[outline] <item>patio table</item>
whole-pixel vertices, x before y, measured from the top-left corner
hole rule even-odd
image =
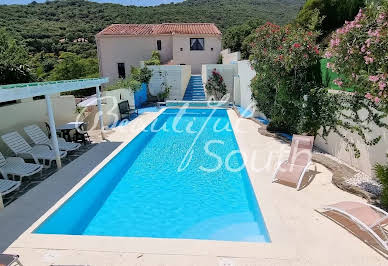
[[[60,131],[63,137],[66,141],[71,142],[70,132],[79,128],[85,123],[83,122],[70,122],[56,127],[57,131]]]

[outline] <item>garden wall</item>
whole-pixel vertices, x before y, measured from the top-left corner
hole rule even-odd
[[[157,96],[162,90],[162,83],[165,82],[171,87],[170,94],[168,100],[182,100],[187,86],[189,82],[191,75],[191,65],[163,65],[161,66],[148,66],[149,69],[153,71],[153,74],[149,84],[149,91],[152,96]]]
[[[30,142],[29,138],[24,133],[23,127],[33,124],[39,125],[46,133],[45,122],[48,122],[48,117],[46,103],[45,99],[33,100],[32,98],[22,99],[20,103],[13,104],[0,107],[0,135],[2,135],[12,131],[17,131],[29,142]],[[74,96],[70,95],[64,96],[51,96],[52,103],[56,125],[59,125],[70,122],[75,121],[76,117],[76,105]],[[12,155],[11,151],[7,148],[2,140],[0,140],[0,152],[7,155]]]
[[[237,52],[231,53],[230,49],[226,49],[222,51],[221,50],[222,62],[224,64],[228,64],[237,63],[241,58],[241,52]]]
[[[234,79],[237,75],[238,70],[237,68],[237,64],[227,64],[229,65],[221,64],[210,64],[208,65],[203,65],[202,68],[202,79],[205,87],[206,86],[207,81],[211,76],[212,71],[215,69],[220,73],[224,80],[228,93],[230,93],[231,97],[228,101],[233,101],[234,91]]]
[[[249,61],[249,60],[238,61],[238,66],[239,88],[238,92],[239,96],[239,101],[235,101],[236,104],[239,105],[245,109],[247,109],[256,115],[260,115],[259,114],[256,110],[256,104],[254,100],[252,98],[252,93],[250,85],[252,79],[256,76],[256,72],[253,70]]]
[[[372,132],[365,135],[368,141],[378,136],[382,136],[382,138],[378,144],[374,146],[370,146],[366,145],[359,135],[348,131],[341,131],[345,136],[351,140],[355,141],[357,146],[360,150],[361,154],[360,158],[356,158],[352,148],[347,149],[346,144],[343,139],[333,132],[327,138],[327,142],[320,137],[316,137],[315,145],[325,151],[346,162],[352,166],[364,172],[369,175],[374,175],[373,168],[376,163],[386,164],[387,160],[386,154],[388,151],[388,130],[379,127],[375,125],[371,126]],[[384,118],[383,122],[388,123],[388,118]],[[362,115],[363,111],[359,113]],[[365,116],[366,111],[364,113]]]

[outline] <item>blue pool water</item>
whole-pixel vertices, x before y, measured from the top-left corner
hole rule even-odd
[[[38,228],[34,233],[55,234],[141,237],[199,239],[258,242],[270,242],[267,230],[241,156],[226,110],[197,110],[189,109],[181,116],[178,109],[168,109],[132,141]],[[208,147],[208,153],[205,152],[206,143],[213,141]],[[223,162],[218,170],[214,168],[219,164],[219,160]],[[228,166],[234,171],[228,171],[225,160]]]

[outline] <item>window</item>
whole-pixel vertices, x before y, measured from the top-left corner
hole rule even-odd
[[[125,70],[125,64],[123,63],[118,63],[118,77],[120,78],[124,78],[126,77]]]
[[[183,51],[183,48],[180,48],[180,51]]]
[[[213,49],[215,48],[211,48],[211,51],[215,50]]]
[[[204,50],[204,38],[190,38],[190,50]]]
[[[161,51],[162,49],[162,45],[161,40],[157,40],[157,50]]]

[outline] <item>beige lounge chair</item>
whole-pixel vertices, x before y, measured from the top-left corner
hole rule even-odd
[[[388,213],[381,209],[372,205],[366,203],[345,201],[346,202],[341,202],[331,205],[323,207],[321,213],[338,223],[357,236],[365,242],[374,247],[376,243],[386,252],[388,252],[388,237],[385,229],[384,228],[388,223]]]
[[[306,172],[311,164],[312,153],[312,149],[314,142],[314,137],[308,136],[293,135],[293,141],[292,139],[291,149],[288,160],[281,163],[277,168],[274,174],[273,178],[273,182],[277,182],[283,184],[294,187],[298,190],[300,190],[305,172]]]
[[[22,266],[22,265],[19,260],[19,256],[18,255],[0,254],[0,265],[9,266],[13,265],[17,265]]]

